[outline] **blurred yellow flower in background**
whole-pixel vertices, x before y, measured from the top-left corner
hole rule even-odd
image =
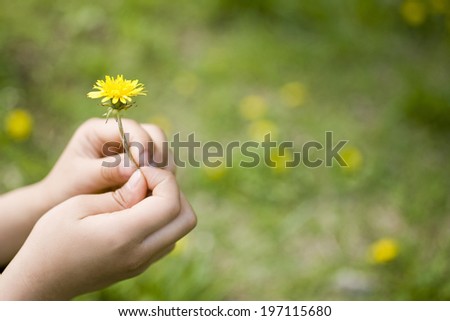
[[[416,0],[405,0],[402,4],[400,8],[400,12],[404,20],[409,24],[413,26],[418,26],[424,23],[426,19],[427,13],[426,6],[422,1]]]
[[[186,72],[178,75],[174,80],[174,85],[175,89],[180,95],[185,96],[190,96],[197,90],[198,84],[198,79],[196,75],[192,73],[188,72]]]
[[[278,129],[277,125],[273,122],[269,120],[263,119],[259,119],[261,120],[256,120],[249,124],[248,131],[249,134],[252,139],[256,141],[263,141],[266,134],[270,133],[272,139],[277,136],[278,130]]]
[[[351,172],[355,172],[359,170],[362,166],[363,162],[363,156],[359,149],[355,147],[351,146],[344,148],[340,153],[340,154],[342,158],[348,166],[342,167],[341,167],[344,171]]]
[[[446,13],[448,8],[449,8],[449,0],[430,0],[431,6],[432,11],[437,14],[444,14]]]
[[[253,120],[263,117],[267,111],[267,104],[264,98],[260,96],[256,95],[250,95],[243,98],[240,103],[239,108],[240,106],[240,113],[244,119]]]
[[[398,256],[399,248],[398,243],[393,239],[387,238],[383,238],[373,243],[370,248],[370,259],[372,263],[379,264],[383,264],[389,262],[393,260]]]
[[[221,166],[215,167],[204,167],[204,171],[209,179],[216,181],[221,180],[225,175],[227,171],[227,169],[223,163]]]
[[[15,140],[20,141],[26,140],[30,135],[32,131],[33,127],[33,119],[30,113],[23,109],[14,109],[8,113],[5,119],[5,129],[8,136]]]
[[[275,164],[275,167],[273,167],[273,170],[278,173],[281,173],[279,174],[286,172],[289,168],[286,166],[288,161],[289,162],[293,160],[293,153],[289,150],[285,149],[283,156],[281,153],[278,149],[274,149],[271,153],[270,158]]]
[[[183,254],[186,250],[188,246],[188,237],[183,237],[183,238],[179,240],[176,244],[174,249],[171,253],[172,256],[179,256]]]
[[[168,135],[172,132],[172,127],[173,129],[172,123],[167,117],[161,114],[157,114],[149,118],[149,122],[158,126]]]
[[[305,86],[299,82],[292,82],[285,84],[280,90],[280,96],[283,102],[288,106],[294,108],[294,107],[298,107],[304,104],[306,98],[306,94],[307,94]]]

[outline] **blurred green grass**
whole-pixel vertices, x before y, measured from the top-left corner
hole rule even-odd
[[[300,146],[308,140],[324,141],[325,131],[333,131],[336,139],[350,140],[346,156],[352,165],[348,171],[338,167],[309,169],[302,166],[294,169],[275,170],[262,166],[251,169],[235,167],[213,171],[203,168],[179,169],[180,184],[198,214],[199,225],[175,252],[139,277],[82,297],[94,300],[219,300],[223,299],[268,300],[277,299],[298,300],[333,299],[450,300],[450,288],[449,178],[450,78],[450,2],[445,0],[365,1],[348,0],[342,3],[326,1],[219,1],[177,2],[133,0],[127,1],[68,1],[28,0],[9,2],[0,0],[0,119],[3,124],[14,108],[26,109],[33,116],[33,130],[28,140],[12,140],[3,126],[0,135],[0,192],[41,179],[46,175],[76,127],[88,118],[101,116],[104,111],[85,96],[94,81],[108,74],[123,74],[144,83],[150,92],[126,116],[143,121],[154,121],[183,137],[192,132],[202,141],[215,140],[225,144],[231,140],[251,140],[257,127],[265,125],[241,116],[242,99],[254,94],[266,103],[267,113],[261,118],[276,131],[278,140],[289,140]],[[369,261],[371,244],[382,238],[392,239],[400,250],[393,261],[375,265]],[[291,83],[299,83],[305,91],[297,107],[289,107],[284,88]]]

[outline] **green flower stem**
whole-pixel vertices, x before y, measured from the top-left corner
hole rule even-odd
[[[141,169],[139,165],[134,158],[130,151],[128,142],[125,135],[123,128],[122,120],[121,117],[120,112],[116,112],[115,114],[116,120],[117,121],[120,133],[123,143],[124,149],[129,158],[133,163],[136,167],[137,169]]]

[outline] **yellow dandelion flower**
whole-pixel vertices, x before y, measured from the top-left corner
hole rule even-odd
[[[263,140],[265,135],[269,133],[270,133],[272,138],[276,137],[278,132],[278,128],[276,124],[269,120],[263,119],[259,120],[254,121],[249,125],[248,130],[250,136],[253,140],[257,141],[261,141]]]
[[[298,107],[302,105],[303,105],[306,99],[306,94],[307,94],[305,86],[299,82],[292,82],[285,84],[280,90],[280,96],[282,100],[288,107],[293,107],[291,108]]]
[[[264,98],[260,96],[256,95],[250,95],[243,98],[240,103],[240,113],[244,119],[253,120],[263,117],[266,113],[267,109],[267,104]]]
[[[427,13],[425,4],[423,2],[416,0],[406,0],[401,4],[400,12],[404,19],[407,23],[413,26],[417,26],[421,25],[425,22]]]
[[[21,109],[15,109],[10,111],[6,117],[5,121],[5,125],[6,133],[12,138],[16,140],[21,141],[26,140],[30,135],[32,131],[33,125],[33,120],[31,114],[25,110]]]
[[[342,158],[348,166],[344,167],[342,167],[343,170],[349,172],[353,172],[358,171],[361,167],[363,163],[363,156],[359,149],[355,147],[346,147],[340,154]]]
[[[399,248],[398,244],[395,240],[388,238],[383,238],[373,243],[370,248],[370,259],[373,263],[378,264],[383,264],[389,262],[393,260],[398,256]]]
[[[122,109],[123,106],[128,106],[128,104],[132,102],[132,97],[140,95],[146,95],[146,92],[144,90],[144,85],[137,80],[128,80],[123,78],[123,75],[119,75],[115,78],[110,76],[105,76],[105,80],[98,80],[92,88],[99,91],[92,91],[87,94],[88,97],[94,99],[103,98],[101,103],[106,103],[110,102],[113,106],[111,107],[118,109]]]
[[[107,75],[104,80],[97,80],[93,88],[97,90],[97,91],[88,92],[87,97],[94,99],[102,98],[102,105],[108,107],[108,109],[104,116],[106,116],[107,122],[111,114],[113,115],[117,122],[125,151],[135,166],[139,169],[139,165],[130,152],[129,146],[123,126],[120,112],[129,108],[134,105],[134,103],[131,97],[147,94],[144,90],[144,85],[137,80],[128,80],[123,78],[123,75],[119,75],[115,78]]]

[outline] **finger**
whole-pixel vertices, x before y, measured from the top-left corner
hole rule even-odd
[[[114,155],[123,152],[122,139],[116,120],[111,119],[105,124],[105,120],[96,118],[85,122],[78,130],[74,138],[78,146],[81,146],[83,154],[88,154],[95,158]],[[123,126],[132,155],[139,164],[145,164],[147,160],[146,154],[148,154],[148,145],[151,139],[148,133],[135,121],[128,119],[122,119]]]
[[[175,178],[171,172],[162,169],[151,167],[143,167],[136,171],[125,186],[116,191],[97,195],[87,195],[75,197],[77,203],[83,203],[83,210],[86,214],[80,214],[81,217],[98,214],[98,216],[107,215],[109,220],[116,221],[111,223],[121,227],[123,233],[131,233],[138,236],[143,239],[161,227],[167,224],[175,218],[180,211],[180,203],[179,190]],[[127,186],[136,174],[141,172],[142,176],[135,189],[127,189]],[[148,191],[151,191],[151,196],[146,197]]]
[[[180,194],[174,175],[169,171],[153,167],[144,167],[140,169],[147,183],[147,188],[152,194],[130,208],[110,214],[108,220],[114,220],[114,224],[121,227],[122,233],[135,235],[137,239],[143,240],[150,234],[171,222],[180,212]]]
[[[106,216],[109,221],[110,226],[116,226],[123,234],[132,235],[139,240],[143,240],[155,231],[166,225],[177,217],[180,211],[180,194],[178,186],[172,173],[166,170],[150,167],[144,167],[135,172],[127,183],[121,188],[116,191],[97,195],[83,195],[75,197],[64,203],[63,203],[68,212],[74,213],[77,218],[82,219],[89,217],[94,217],[98,219],[104,219]],[[148,191],[152,192],[151,196],[146,197]]]
[[[165,226],[148,236],[141,244],[142,255],[148,255],[151,253],[157,252],[161,249],[167,247],[171,244],[175,243],[192,230],[197,225],[197,219],[195,213],[183,194],[180,194],[181,204],[181,212],[175,219]]]
[[[77,218],[82,219],[89,216],[101,214],[108,215],[107,213],[113,213],[131,208],[146,197],[148,190],[146,181],[140,170],[137,169],[125,185],[113,192],[94,195],[82,195],[74,197],[63,203],[62,206],[66,207],[68,212],[72,212]]]
[[[154,148],[149,148],[150,157],[149,159],[151,165],[168,169],[174,174],[176,169],[166,136],[163,130],[159,127],[155,125],[149,124],[140,124],[149,135],[152,139],[153,142],[152,147]]]
[[[91,174],[93,186],[93,190],[101,190],[117,188],[127,182],[136,169],[135,165],[130,160],[123,152],[119,154],[113,155],[98,159],[91,159],[85,160],[86,164],[83,168],[92,168],[95,172]]]
[[[180,204],[179,189],[173,174],[169,171],[152,167],[147,167],[141,169],[148,184],[148,188],[151,192],[151,195],[134,206],[130,209],[119,214],[117,219],[122,220],[121,224],[126,229],[143,239],[144,239],[150,234],[164,226],[174,219],[180,213]],[[133,219],[129,219],[131,215]]]
[[[122,138],[114,120],[110,120],[106,125],[102,119],[92,119],[81,126],[79,131],[75,136],[74,140],[81,143],[82,149],[82,153],[89,156],[85,167],[89,176],[96,190],[104,190],[119,186],[126,182],[136,168],[133,161],[126,155],[123,152]],[[138,123],[124,118],[123,122],[125,130],[127,134],[129,147],[134,160],[141,166],[148,163],[149,156],[148,150],[151,139],[148,133]]]

